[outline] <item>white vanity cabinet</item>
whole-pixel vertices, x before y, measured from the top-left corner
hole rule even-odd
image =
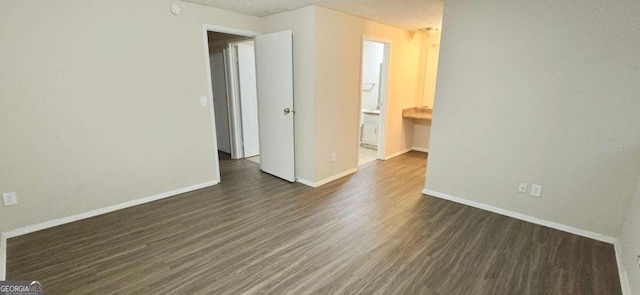
[[[379,114],[365,113],[363,115],[363,123],[361,135],[361,143],[371,146],[377,147],[378,143],[378,134]]]

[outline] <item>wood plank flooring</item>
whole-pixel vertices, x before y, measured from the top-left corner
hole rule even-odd
[[[421,194],[424,182],[426,154],[411,152],[387,161],[376,161],[362,166],[359,172],[316,189],[299,184],[291,184],[260,172],[257,164],[244,160],[221,160],[222,182],[216,186],[26,235],[8,240],[8,280],[42,280],[46,294],[415,294],[621,294],[613,246],[603,243]]]

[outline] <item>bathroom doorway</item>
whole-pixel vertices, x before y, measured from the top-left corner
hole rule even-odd
[[[387,82],[388,82],[390,42],[380,40],[364,36],[362,44],[361,83],[359,118],[358,157],[358,166],[380,159],[384,159],[384,132],[386,114]]]

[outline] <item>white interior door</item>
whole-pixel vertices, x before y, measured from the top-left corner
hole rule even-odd
[[[254,49],[254,41],[237,43],[238,73],[239,78],[240,100],[243,144],[244,150],[244,157],[252,157],[259,154],[259,134],[258,111],[256,84],[256,73]]]
[[[222,151],[226,153],[231,153],[230,133],[229,124],[229,107],[227,99],[227,91],[225,73],[225,64],[222,46],[212,46],[210,49],[210,61],[212,85],[213,102],[214,106],[216,132],[217,138],[218,150]]]
[[[293,83],[292,36],[291,30],[255,36],[255,53],[257,88],[259,124],[259,137],[261,170],[291,182],[295,182],[294,141]]]

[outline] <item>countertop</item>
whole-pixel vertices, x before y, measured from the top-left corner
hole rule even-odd
[[[429,120],[429,122],[432,118],[432,113],[433,109],[421,107],[415,107],[411,108],[403,109],[402,114],[403,118],[415,119],[420,120]]]

